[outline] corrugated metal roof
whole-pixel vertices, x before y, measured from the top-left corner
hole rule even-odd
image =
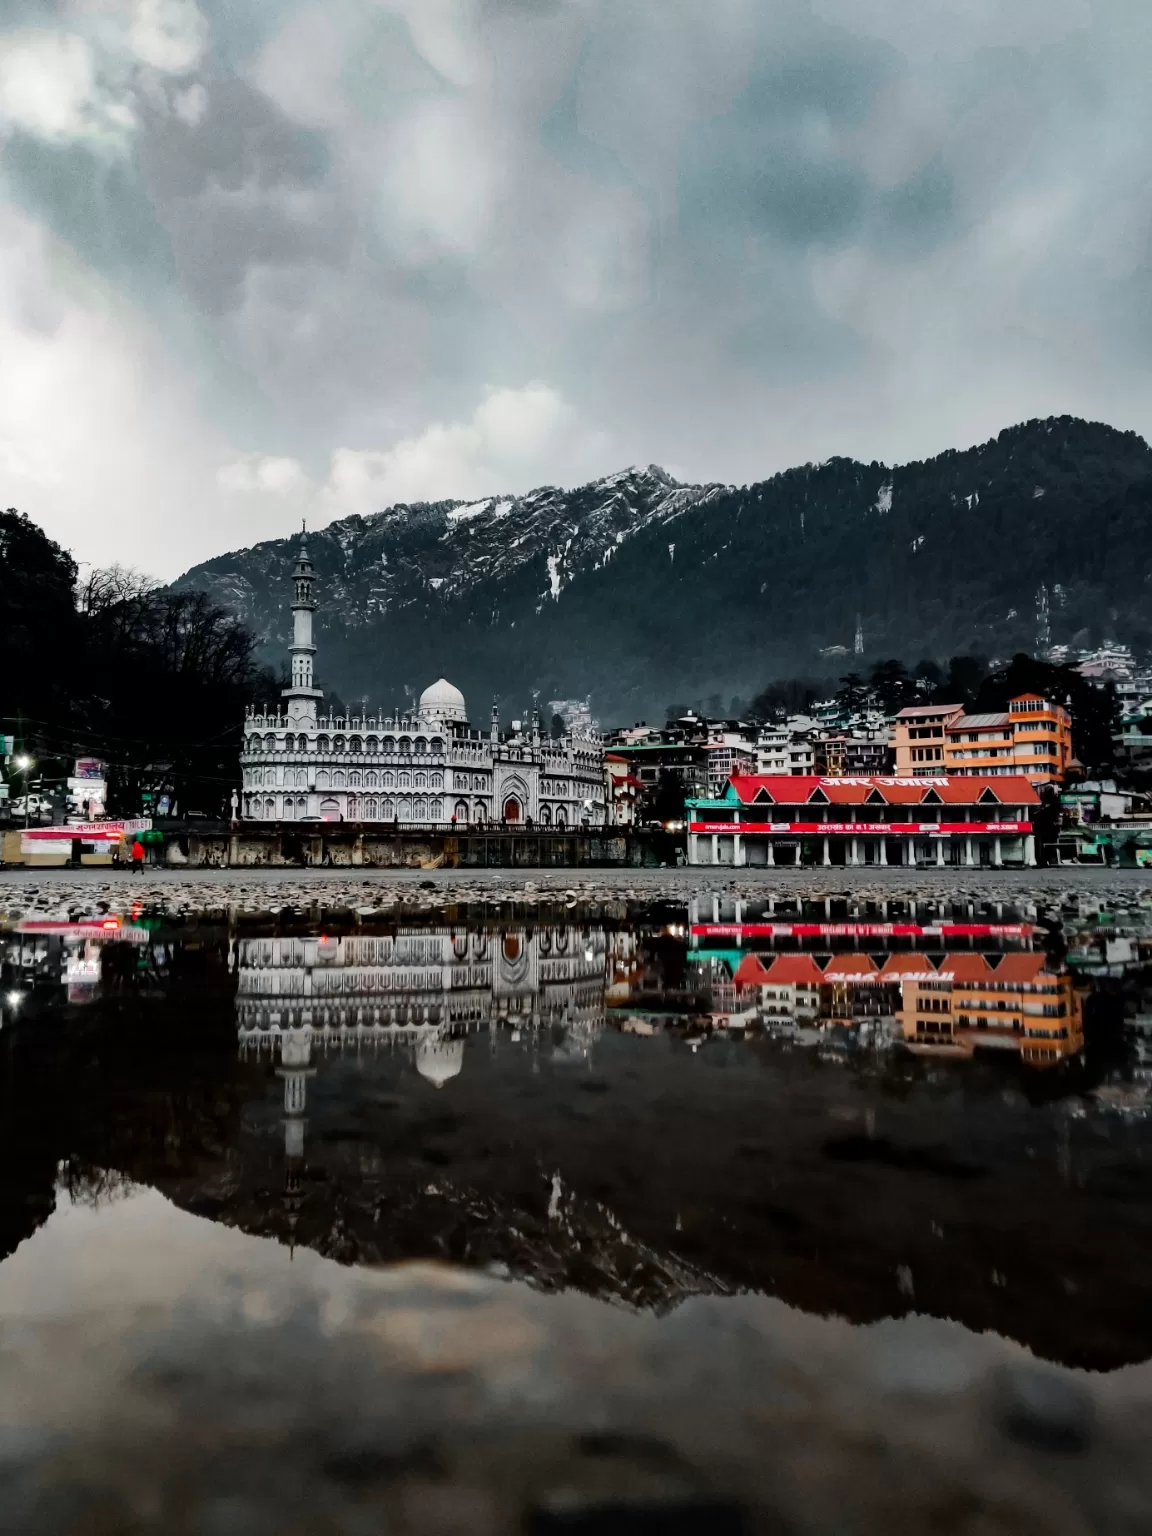
[[[997,727],[1007,727],[1010,723],[1009,714],[1005,713],[993,713],[966,715],[961,716],[949,726],[949,731],[957,731],[969,729],[983,729]]]
[[[929,715],[945,714],[962,710],[963,706],[958,704],[945,704],[907,707],[898,712],[895,719],[905,719],[918,718]]]

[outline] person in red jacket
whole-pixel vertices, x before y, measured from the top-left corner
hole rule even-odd
[[[131,863],[133,872],[142,872],[146,852],[138,837],[133,842],[131,853]]]

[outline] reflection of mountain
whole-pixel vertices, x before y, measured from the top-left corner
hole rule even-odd
[[[1145,1278],[1152,1214],[1144,1198],[1152,1129],[1085,1110],[1077,1100],[1029,1107],[1011,1064],[879,1057],[835,1063],[777,1040],[709,1040],[694,1055],[674,1031],[637,1036],[611,1027],[599,1002],[607,976],[636,975],[654,985],[648,940],[585,929],[413,927],[393,934],[239,940],[230,977],[225,936],[170,948],[167,995],[133,989],[132,971],[105,952],[105,995],[59,1029],[0,1036],[9,1085],[3,1134],[7,1172],[15,1183],[69,1154],[154,1185],[187,1210],[358,1264],[426,1256],[500,1267],[546,1288],[573,1287],[636,1305],[667,1307],[695,1291],[762,1290],[803,1308],[864,1322],[916,1310],[1006,1334],[1055,1359],[1104,1369],[1152,1356]]]

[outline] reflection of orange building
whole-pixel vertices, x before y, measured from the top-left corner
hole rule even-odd
[[[1072,726],[1068,710],[1035,694],[1023,694],[1011,699],[1007,712],[967,714],[957,705],[917,706],[901,711],[894,721],[893,734],[897,776],[913,776],[941,772],[949,776],[980,778],[1025,775],[1033,785],[1062,784],[1072,761]]]
[[[995,963],[979,953],[945,957],[937,969],[925,956],[919,974],[907,974],[903,981],[900,1020],[906,1044],[925,1053],[970,1054],[979,1047],[1017,1049],[1024,1060],[1035,1065],[1047,1065],[1078,1053],[1083,1047],[1082,1008],[1070,976],[1049,972],[1044,954],[1020,953],[1004,955]]]

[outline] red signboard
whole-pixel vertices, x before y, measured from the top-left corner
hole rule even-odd
[[[1031,833],[1034,827],[1030,821],[1003,821],[987,823],[918,823],[904,822],[882,823],[855,822],[833,823],[775,823],[693,822],[689,824],[689,832],[699,835],[717,834],[807,836],[913,836],[989,834],[1015,835]]]
[[[83,842],[119,842],[125,835],[150,830],[152,823],[150,818],[124,819],[85,822],[61,826],[33,827],[21,830],[22,839],[29,842],[41,842],[49,844],[79,840]]]

